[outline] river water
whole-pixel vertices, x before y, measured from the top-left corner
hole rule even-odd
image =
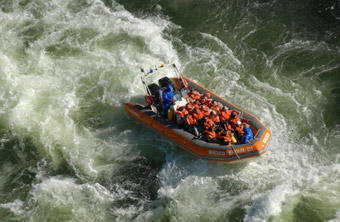
[[[253,221],[257,222],[268,221],[282,222],[291,221],[340,221],[340,1],[314,0],[299,1],[267,0],[129,0],[0,0],[0,212],[0,221],[82,221]],[[128,118],[122,106],[123,102],[143,102],[143,90],[139,76],[139,67],[148,68],[168,62],[175,62],[184,74],[258,117],[273,133],[267,152],[262,158],[251,161],[232,164],[209,162],[197,159]]]

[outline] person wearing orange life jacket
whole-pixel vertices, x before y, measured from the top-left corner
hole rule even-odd
[[[219,126],[215,131],[217,135],[217,137],[221,134],[223,133],[224,129],[222,126]]]
[[[189,103],[189,107],[191,108],[188,109],[191,116],[192,115],[193,117],[194,113],[194,109],[196,108],[199,108],[201,106],[197,106],[193,101],[193,103]]]
[[[210,117],[215,124],[218,125],[221,123],[220,117],[219,116],[215,111],[211,111],[210,113]]]
[[[203,98],[210,100],[211,100],[211,94],[209,93],[204,93],[200,95],[202,100],[203,99],[205,99]]]
[[[176,112],[176,116],[177,124],[180,126],[182,126],[184,122],[184,117],[186,113],[187,115],[188,111],[183,107],[178,107]]]
[[[185,114],[189,113],[188,112],[186,108],[182,106],[180,107],[178,107],[176,113],[177,114],[181,115],[179,116],[183,118]]]
[[[192,103],[193,107],[195,107],[199,109],[200,109],[201,105],[200,99],[199,101],[198,99],[196,100]]]
[[[240,120],[240,119],[236,111],[233,111],[231,114],[230,120],[229,120],[233,128],[236,128],[238,120],[239,122]]]
[[[187,113],[186,115],[185,113],[184,119],[183,117],[186,126],[188,127],[192,127],[198,124],[197,123],[197,122],[195,118],[191,115]]]
[[[185,114],[184,119],[184,125],[186,130],[191,133],[198,137],[199,135],[199,133],[197,129],[196,128],[197,122],[195,118],[191,115],[189,114]]]
[[[235,129],[237,133],[238,139],[238,140],[243,137],[244,133],[243,130],[244,124],[241,123],[241,121],[237,121],[236,127]]]
[[[219,142],[222,144],[231,145],[232,137],[233,136],[231,132],[229,131],[222,131],[218,136]]]
[[[210,107],[212,106],[212,99],[210,97],[210,92],[208,97],[208,93],[207,95],[206,93],[202,95],[201,98],[202,103],[207,106]]]
[[[217,135],[213,128],[211,127],[210,127],[204,131],[205,135],[205,138],[207,142],[214,141],[217,139]]]
[[[204,116],[208,116],[208,118],[210,114],[210,110],[209,107],[205,105],[201,105],[200,110],[203,112]]]
[[[195,101],[196,100],[200,100],[201,97],[199,93],[197,93],[199,92],[193,89],[190,89],[189,93],[188,91],[188,96]]]
[[[216,125],[211,119],[207,117],[203,117],[203,123],[204,129],[207,129],[211,127],[214,128],[216,127]]]
[[[193,111],[193,116],[200,125],[201,125],[202,121],[202,120],[204,116],[203,112],[201,111],[196,107],[195,107]]]
[[[193,99],[187,94],[187,95],[184,96],[184,97],[187,102],[188,103],[192,102]]]
[[[228,121],[224,122],[223,121],[223,126],[225,130],[233,131],[231,130],[233,130],[231,126]]]
[[[215,100],[213,100],[211,104],[211,109],[218,113],[220,113],[222,108],[221,107],[220,103]]]
[[[223,106],[220,112],[220,118],[222,122],[228,122],[230,118],[231,112],[230,113],[228,107],[224,106]]]
[[[185,108],[189,113],[191,116],[193,113],[193,108],[194,108],[191,103],[187,103],[185,106]]]

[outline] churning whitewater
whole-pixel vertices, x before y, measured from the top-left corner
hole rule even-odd
[[[249,222],[276,221],[340,221],[340,102],[340,3],[332,1],[273,1],[229,0],[225,1],[191,0],[174,1],[162,0],[128,1],[116,0],[1,0],[0,8],[0,221],[218,221],[245,221]],[[262,157],[251,161],[232,164],[208,162],[193,157],[151,131],[129,119],[121,103],[128,102],[145,103],[143,87],[140,81],[139,68],[150,68],[170,61],[174,62],[185,75],[258,117],[272,132],[267,153]]]

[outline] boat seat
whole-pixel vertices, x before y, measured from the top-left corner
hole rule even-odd
[[[168,87],[166,86],[170,84],[174,89],[174,85],[170,78],[169,78],[165,76],[166,77],[164,77],[160,79],[159,79],[158,83],[161,88],[163,88]]]
[[[161,88],[155,83],[151,83],[153,84],[148,85],[148,87],[152,95],[155,96],[156,100],[156,102],[155,100],[156,104],[160,103],[162,100],[161,96],[162,94]]]

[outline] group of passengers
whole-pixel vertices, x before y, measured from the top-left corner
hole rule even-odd
[[[198,137],[204,139],[208,142],[213,141],[223,144],[230,145],[233,143],[246,143],[253,139],[253,134],[249,126],[246,121],[241,121],[239,116],[240,112],[236,110],[232,110],[225,106],[222,107],[220,103],[212,99],[210,93],[200,94],[197,90],[191,89],[186,96],[188,103],[184,106],[178,107],[176,111],[176,120],[179,126]]]

